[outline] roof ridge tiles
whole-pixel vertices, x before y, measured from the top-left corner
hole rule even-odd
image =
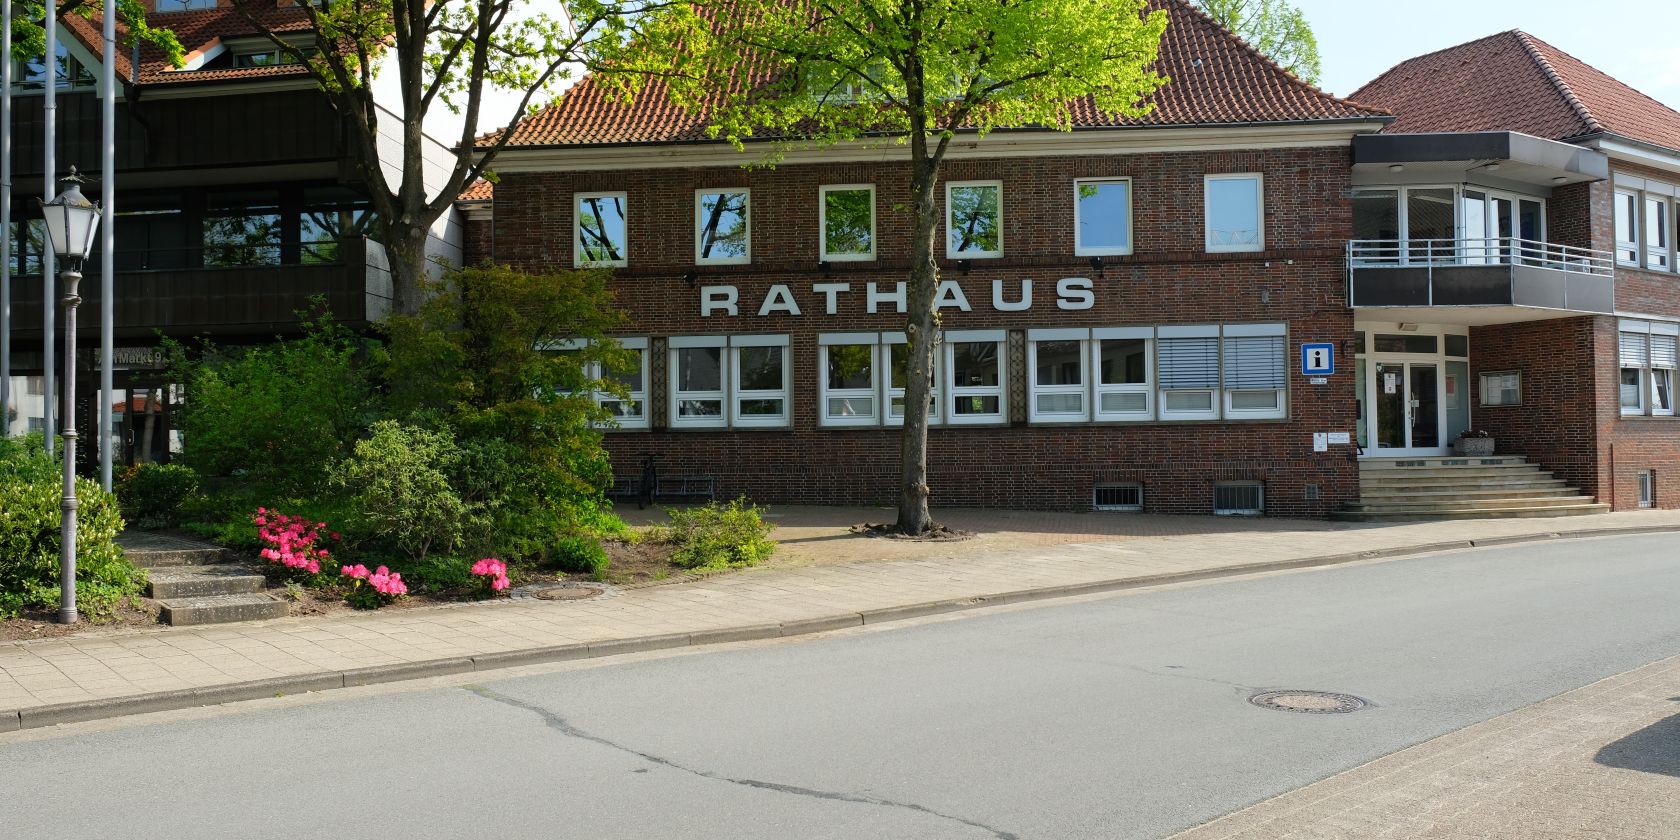
[[[1519,28],[1508,31],[1523,47],[1525,51],[1536,63],[1564,100],[1582,120],[1588,131],[1582,133],[1593,133],[1602,132],[1606,130],[1593,114],[1581,100],[1567,80],[1563,78],[1550,61],[1535,44],[1537,40]]]

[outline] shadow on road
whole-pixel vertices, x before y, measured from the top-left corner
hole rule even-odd
[[[1680,777],[1680,714],[1676,714],[1630,734],[1601,748],[1594,758],[1595,762],[1605,766],[1676,777]]]

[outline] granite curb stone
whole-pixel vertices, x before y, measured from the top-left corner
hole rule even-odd
[[[265,697],[506,668],[757,639],[798,636],[977,608],[1268,572],[1317,567],[1459,549],[1561,539],[1680,532],[1680,526],[1636,526],[1426,543],[1405,547],[1317,556],[1050,586],[954,599],[946,599],[770,624],[760,624],[687,633],[660,634],[400,663],[347,670],[264,679],[223,685],[40,706],[0,713],[0,732],[234,702]]]

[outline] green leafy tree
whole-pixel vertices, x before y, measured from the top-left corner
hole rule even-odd
[[[423,303],[427,232],[467,185],[482,177],[493,178],[492,163],[526,117],[552,96],[577,65],[593,66],[598,54],[616,52],[643,18],[658,15],[664,6],[657,0],[559,0],[550,13],[522,0],[331,0],[298,4],[309,26],[303,37],[273,19],[274,0],[231,0],[256,31],[268,37],[286,62],[304,65],[348,127],[352,157],[376,218],[369,233],[388,250],[397,313],[414,315]],[[459,136],[443,138],[455,160],[441,177],[426,175],[429,141],[424,132],[427,117],[441,107],[464,117]],[[479,117],[486,95],[496,91],[517,93],[519,102],[508,125],[488,144],[477,143]],[[395,101],[376,103],[375,74],[395,71]],[[381,122],[389,117],[396,126],[384,132],[400,140],[398,154],[382,153]]]
[[[172,66],[181,67],[184,61],[184,49],[171,30],[149,26],[147,19],[147,5],[141,0],[117,0],[117,20],[127,32],[119,29],[117,40],[119,49],[130,49],[137,43],[159,49]],[[15,5],[12,31],[14,55],[39,69],[45,52],[45,32],[44,27],[46,8],[45,3],[25,1]],[[92,19],[103,13],[104,0],[69,0],[56,5],[56,15],[61,19],[71,14]],[[126,86],[132,81],[119,76],[118,81]]]
[[[1152,70],[1167,22],[1164,11],[1148,11],[1145,0],[693,0],[690,9],[671,11],[646,29],[658,35],[632,44],[619,61],[665,79],[677,104],[707,117],[712,134],[741,146],[755,137],[777,140],[767,160],[797,144],[892,138],[904,145],[909,159],[913,237],[906,331],[910,344],[905,405],[928,403],[937,319],[933,304],[938,281],[936,241],[941,218],[936,189],[949,146],[960,133],[982,136],[997,128],[1032,126],[1071,130],[1074,103],[1085,100],[1106,115],[1140,116],[1149,110],[1143,100],[1167,81]],[[919,535],[934,526],[928,508],[926,414],[909,410],[903,427],[902,474],[897,529]],[[601,79],[627,97],[638,93],[634,78],[614,73]],[[997,235],[976,218],[971,233],[980,241]]]
[[[1316,84],[1321,74],[1321,63],[1315,36],[1303,13],[1286,0],[1198,0],[1198,5],[1217,21],[1246,40],[1258,50],[1308,83]]]

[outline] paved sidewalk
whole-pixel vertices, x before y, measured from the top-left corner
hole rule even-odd
[[[847,535],[841,523],[884,518],[886,512],[789,508],[780,512],[788,527],[777,530],[794,564],[681,584],[630,590],[588,601],[552,602],[531,599],[115,634],[0,644],[0,731],[353,684],[653,649],[813,632],[961,608],[1182,579],[1510,540],[1631,529],[1680,529],[1680,511],[1652,511],[1547,519],[1435,522],[1375,526],[1293,521],[948,511],[940,519],[986,533],[968,542],[918,543]]]
[[[1680,834],[1680,664],[1674,656],[1407,749],[1180,834],[1173,840],[1369,840],[1373,838],[1430,838],[1436,840],[1669,840]]]

